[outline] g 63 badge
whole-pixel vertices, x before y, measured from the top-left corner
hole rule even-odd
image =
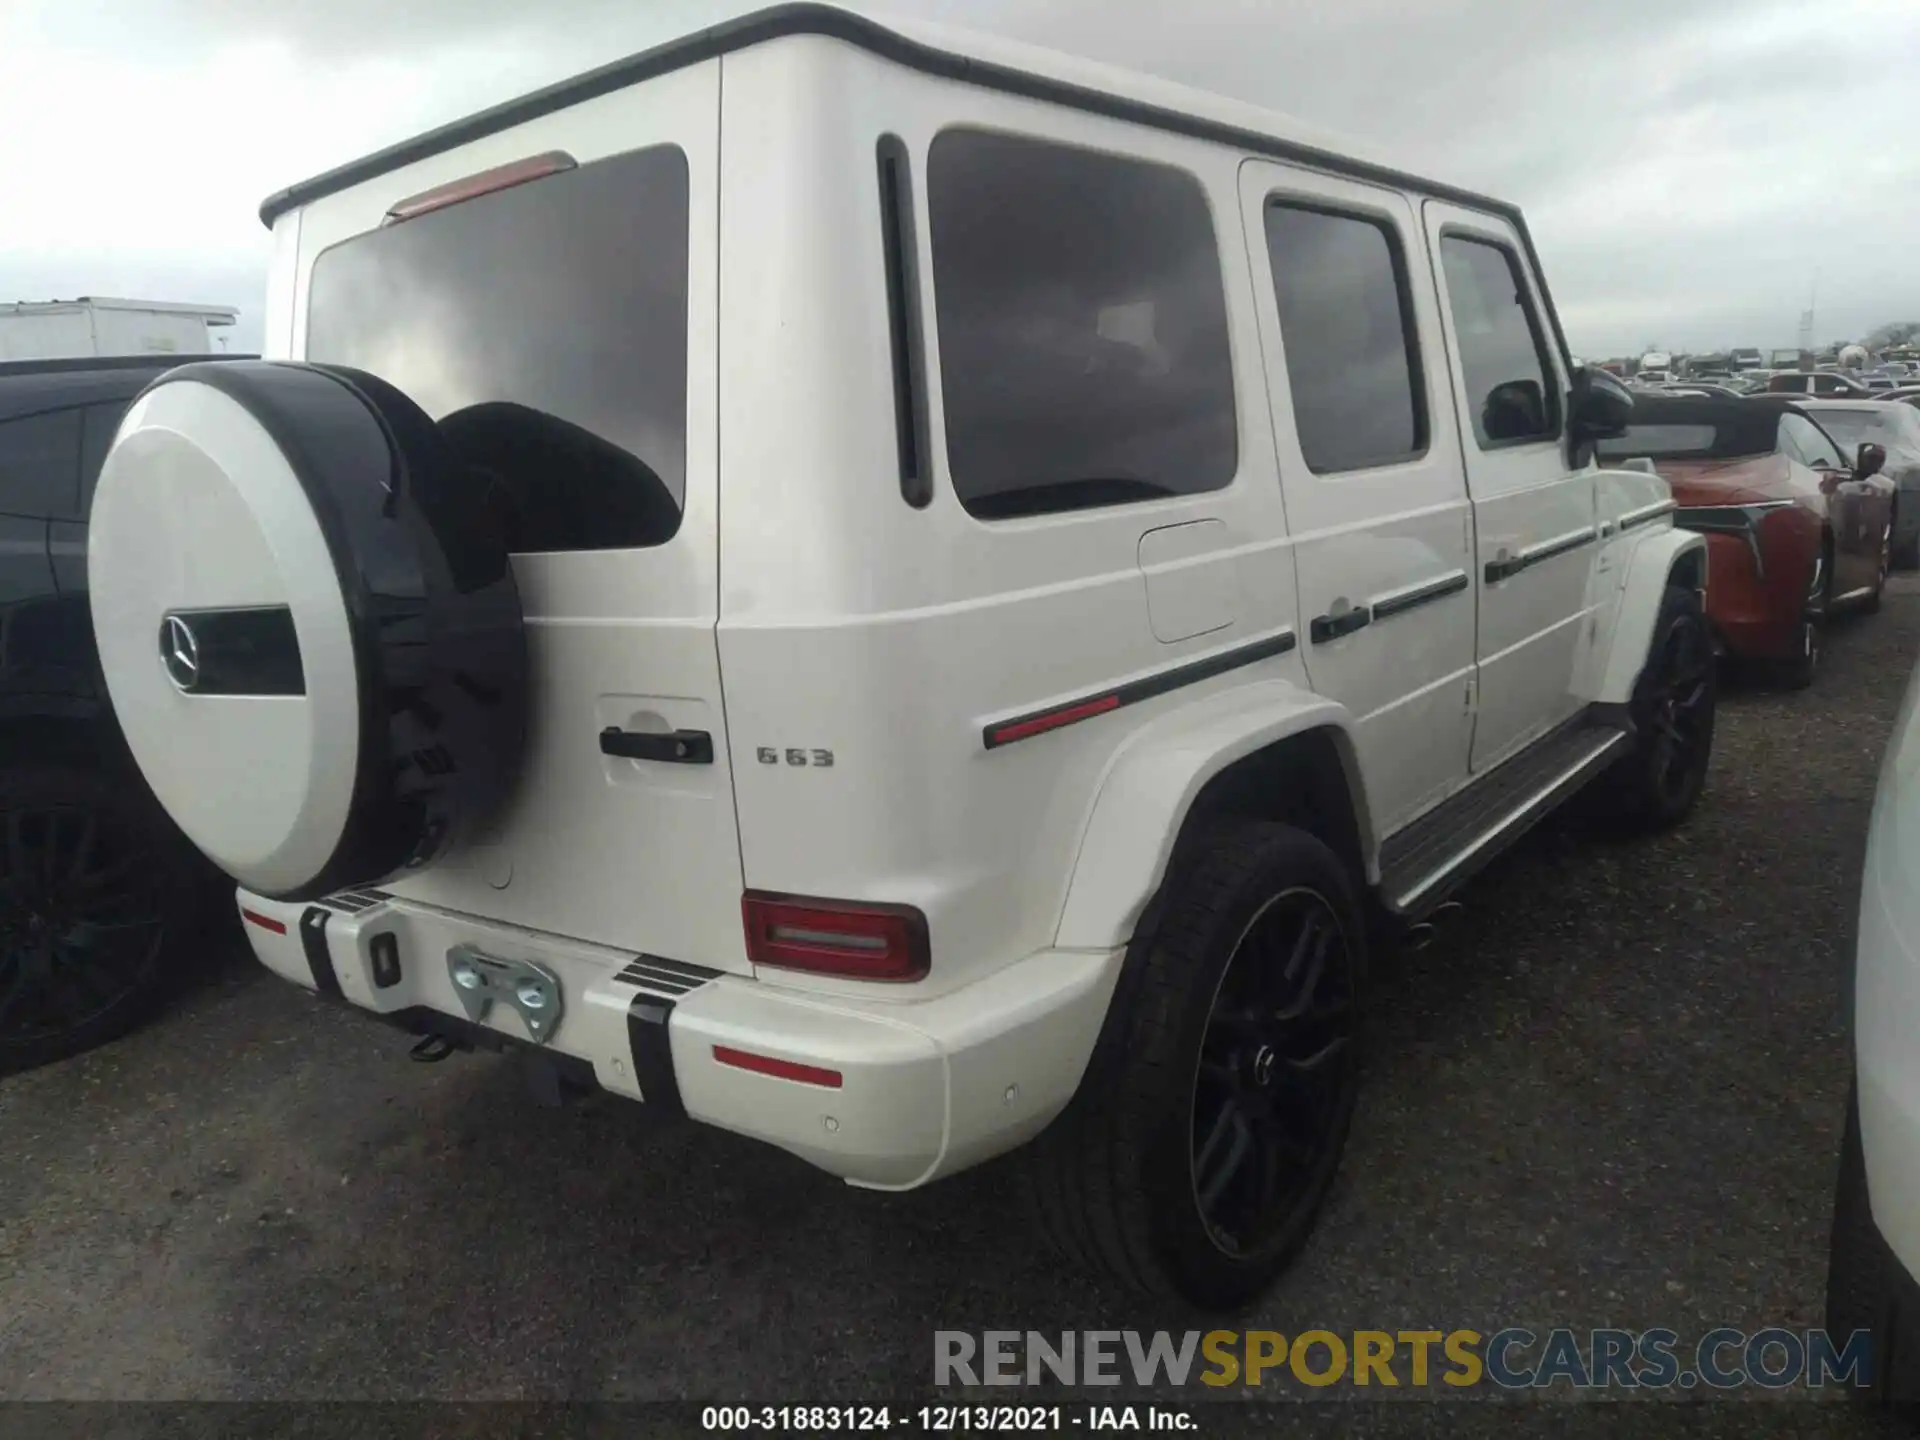
[[[835,763],[834,753],[828,749],[789,747],[783,751],[777,747],[761,746],[757,748],[757,760],[764,765],[779,765],[783,756],[785,765],[799,767],[831,768]]]

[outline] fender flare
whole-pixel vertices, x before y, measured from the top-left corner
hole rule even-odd
[[[1285,680],[1270,680],[1236,688],[1174,712],[1140,731],[1113,757],[1095,795],[1067,891],[1055,942],[1062,949],[1113,949],[1128,943],[1141,914],[1160,884],[1189,811],[1206,784],[1233,763],[1277,743],[1310,731],[1329,731],[1355,808],[1354,819],[1369,882],[1374,877],[1376,844],[1366,794],[1353,744],[1351,718],[1345,707]]]
[[[1670,528],[1646,534],[1637,544],[1621,573],[1619,605],[1596,699],[1605,704],[1629,703],[1646,660],[1646,652],[1671,574],[1685,556],[1699,554],[1699,588],[1705,591],[1705,537],[1690,531]]]

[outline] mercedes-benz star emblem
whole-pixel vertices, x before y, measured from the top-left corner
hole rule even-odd
[[[161,653],[166,670],[177,687],[184,691],[194,691],[200,680],[200,660],[198,643],[188,622],[178,614],[168,614],[163,621],[160,638]]]

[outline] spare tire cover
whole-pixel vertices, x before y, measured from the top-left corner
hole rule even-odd
[[[159,377],[129,408],[101,471],[89,518],[88,575],[93,624],[106,687],[131,751],[158,798],[189,838],[242,886],[273,898],[307,899],[419,869],[445,855],[502,801],[524,746],[528,663],[520,606],[504,539],[477,475],[461,468],[429,417],[391,385],[361,371],[284,362],[236,361],[189,364]]]

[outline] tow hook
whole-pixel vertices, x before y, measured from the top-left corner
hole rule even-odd
[[[445,1035],[431,1034],[420,1039],[410,1050],[409,1057],[414,1063],[429,1064],[439,1063],[449,1057],[457,1047]]]

